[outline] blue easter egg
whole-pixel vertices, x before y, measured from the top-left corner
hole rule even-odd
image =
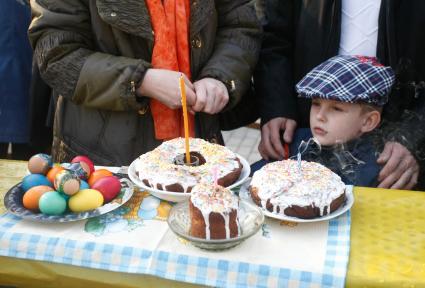
[[[47,177],[41,174],[30,174],[26,176],[25,176],[22,181],[22,188],[26,191],[33,187],[43,185],[53,187],[53,185],[47,178]]]
[[[80,190],[89,189],[90,189],[90,188],[89,184],[85,181],[84,180],[80,180]]]

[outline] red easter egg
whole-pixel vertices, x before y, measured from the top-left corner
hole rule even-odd
[[[94,183],[91,188],[97,190],[102,194],[104,198],[104,202],[107,203],[114,199],[120,191],[121,189],[121,184],[118,178],[114,176],[107,176],[102,178],[101,178]]]
[[[93,162],[86,156],[80,155],[75,157],[74,157],[71,162],[72,163],[80,163],[84,170],[87,172],[88,176],[90,176],[94,171],[95,170]]]

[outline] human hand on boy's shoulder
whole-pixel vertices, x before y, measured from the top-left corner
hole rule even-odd
[[[284,143],[291,143],[297,124],[294,120],[288,118],[282,117],[278,117],[272,119],[262,126],[261,131],[261,139],[260,143],[258,147],[260,154],[266,160],[275,159],[282,160],[289,155],[285,155]],[[282,141],[280,132],[283,131],[283,143]]]
[[[401,144],[396,142],[386,142],[384,149],[377,160],[377,162],[383,166],[378,177],[379,184],[378,188],[407,189],[405,190],[412,189],[417,184],[419,173],[419,166],[417,161],[407,148]]]

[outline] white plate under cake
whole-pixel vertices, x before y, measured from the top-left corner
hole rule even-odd
[[[340,177],[329,169],[318,163],[305,161],[301,161],[301,170],[297,160],[285,160],[274,162],[267,164],[254,173],[249,188],[250,193],[253,200],[257,205],[273,213],[305,219],[309,219],[319,217],[330,214],[344,204],[346,200],[345,186]]]
[[[184,156],[185,150],[185,138],[176,138],[165,142],[153,150],[140,156],[137,160],[135,168],[138,179],[147,186],[160,190],[175,192],[190,192],[193,186],[201,182],[213,183],[216,176],[218,180],[218,184],[226,187],[236,182],[241,174],[242,169],[242,165],[237,155],[225,147],[217,144],[210,143],[204,140],[196,138],[190,138],[190,154],[199,158],[199,166],[192,166],[176,164],[175,159],[180,156]]]

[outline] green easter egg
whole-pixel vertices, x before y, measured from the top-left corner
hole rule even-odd
[[[67,206],[66,201],[58,192],[54,191],[44,193],[40,198],[39,201],[39,207],[40,211],[44,214],[51,215],[60,215],[64,213],[66,209]]]

